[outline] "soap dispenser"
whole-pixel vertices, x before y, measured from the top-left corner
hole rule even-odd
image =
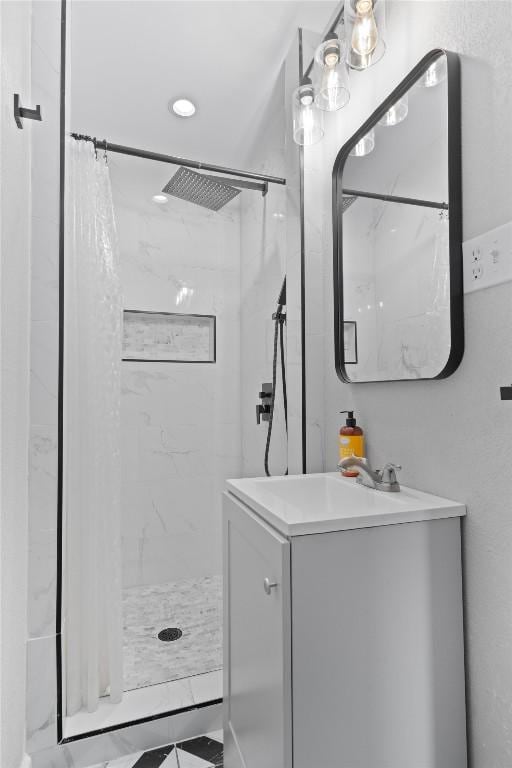
[[[346,413],[347,415],[345,426],[342,426],[339,431],[339,460],[352,456],[365,457],[364,431],[357,425],[353,411],[342,411],[339,413]],[[359,473],[357,469],[346,469],[341,471],[341,474],[346,477],[357,477]]]

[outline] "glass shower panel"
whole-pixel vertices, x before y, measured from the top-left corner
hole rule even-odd
[[[171,196],[163,205],[151,200],[177,169],[132,158],[109,158],[121,257],[121,278],[125,315],[121,405],[123,606],[124,632],[124,690],[210,673],[221,668],[221,496],[225,480],[242,474],[242,439],[240,397],[240,196],[216,212]]]

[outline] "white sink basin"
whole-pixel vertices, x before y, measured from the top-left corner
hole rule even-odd
[[[251,478],[227,481],[227,490],[247,505],[275,528],[286,536],[292,536],[427,520],[465,515],[465,508],[463,504],[402,486],[399,493],[377,491],[357,484],[354,478],[344,478],[338,473],[317,474],[266,478]]]

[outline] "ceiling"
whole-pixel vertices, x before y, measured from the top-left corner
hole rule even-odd
[[[277,78],[282,63],[299,25],[321,33],[338,3],[334,0],[310,0],[306,2],[291,0],[157,0],[73,0],[70,4],[69,64],[71,130],[107,139],[112,142],[232,167],[244,167],[253,136]],[[187,96],[197,104],[197,115],[188,119],[180,118],[168,112],[168,101]]]

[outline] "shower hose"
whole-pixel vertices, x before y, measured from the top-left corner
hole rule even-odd
[[[271,475],[269,468],[269,456],[273,423],[274,410],[277,382],[277,367],[278,345],[280,350],[281,375],[282,383],[284,411],[286,434],[288,434],[286,373],[284,342],[284,325],[286,321],[286,316],[283,312],[283,304],[279,304],[276,312],[274,316],[274,334],[273,357],[272,388],[268,428],[265,451],[264,466],[266,476],[270,477]],[[288,466],[284,474],[288,476]]]

